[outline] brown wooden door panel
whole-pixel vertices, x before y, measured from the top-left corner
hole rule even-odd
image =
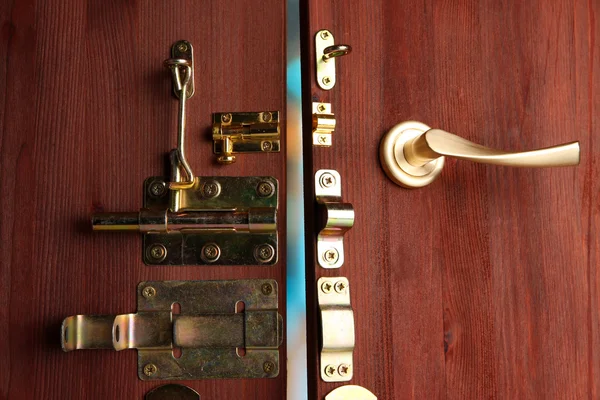
[[[59,329],[63,317],[76,314],[109,314],[136,311],[136,287],[139,281],[274,278],[279,282],[281,313],[285,316],[285,152],[261,155],[241,155],[233,166],[216,165],[209,134],[213,112],[238,111],[285,110],[285,2],[263,1],[260,8],[252,1],[177,2],[147,1],[6,1],[0,7],[2,26],[0,78],[4,89],[0,98],[1,121],[0,154],[1,262],[0,275],[0,398],[115,398],[142,399],[144,392],[165,382],[138,381],[136,352],[82,351],[65,354],[60,350]],[[172,42],[185,38],[194,45],[196,95],[188,101],[187,126],[187,155],[196,175],[273,175],[280,181],[279,234],[279,262],[273,267],[148,267],[141,262],[141,240],[138,234],[92,234],[89,221],[92,211],[134,211],[142,206],[142,184],[146,177],[165,173],[165,156],[176,144],[177,101],[171,96],[171,77],[161,63],[168,57]],[[207,399],[254,398],[283,398],[285,390],[285,349],[280,347],[281,372],[278,379],[185,381]]]
[[[305,4],[304,51],[305,172],[307,215],[307,251],[310,297],[315,298],[315,279],[322,276],[348,276],[356,322],[353,384],[365,386],[382,399],[419,398],[596,398],[600,380],[597,265],[600,254],[598,193],[598,143],[600,76],[599,3],[571,1],[467,1],[453,2],[415,1],[356,1],[351,4],[308,0]],[[401,189],[385,176],[378,159],[379,140],[395,124],[415,119],[491,147],[519,150],[543,147],[580,139],[583,158],[580,167],[536,170],[486,166],[448,159],[440,179],[424,189]],[[356,223],[345,237],[345,264],[338,270],[323,270],[314,260],[314,172],[325,167],[341,172],[344,201],[354,204]],[[338,43],[351,44],[353,53],[337,61],[337,85],[327,93],[316,86],[314,66],[314,34],[321,29],[330,29]],[[337,123],[332,148],[312,148],[310,132],[311,101],[331,102]],[[317,340],[309,352],[311,394],[320,399],[338,385],[322,382],[319,374]],[[317,334],[317,319],[310,320],[314,340]]]

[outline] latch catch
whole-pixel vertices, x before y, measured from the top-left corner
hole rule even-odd
[[[278,311],[278,288],[275,280],[250,280],[210,281],[165,281],[143,282],[138,285],[138,311],[134,314],[110,315],[77,315],[66,318],[62,323],[61,344],[65,352],[84,349],[108,349],[121,350],[134,348],[138,350],[138,375],[141,380],[166,380],[220,378],[275,378],[279,372],[279,348],[283,338],[283,321]],[[244,305],[243,311],[236,312],[240,303]],[[177,303],[179,310],[174,309]]]
[[[313,143],[314,146],[325,147],[331,147],[332,143],[332,134],[336,125],[336,121],[330,103],[324,103],[312,102],[312,121]]]

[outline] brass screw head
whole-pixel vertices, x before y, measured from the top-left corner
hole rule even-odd
[[[254,253],[255,259],[260,263],[266,263],[272,260],[274,256],[275,252],[274,247],[269,244],[263,244],[256,247]]]
[[[264,112],[262,115],[263,122],[270,122],[272,120],[272,116],[271,112]]]
[[[204,183],[201,188],[201,192],[204,197],[208,198],[212,198],[217,197],[220,193],[220,185],[215,181],[210,181]]]
[[[347,285],[344,281],[337,281],[334,286],[337,293],[343,293],[346,291]]]
[[[147,376],[149,377],[153,375],[157,372],[158,369],[157,368],[154,364],[150,363],[148,364],[146,364],[143,368],[143,373]]]
[[[215,262],[220,256],[221,251],[218,245],[214,243],[209,243],[205,245],[204,245],[201,251],[201,258],[206,262]]]
[[[331,78],[328,76],[326,76],[322,78],[322,83],[326,86],[330,86],[332,83]]]
[[[321,38],[324,40],[328,39],[330,35],[328,31],[322,31],[320,34]]]
[[[261,288],[262,293],[265,295],[269,295],[273,292],[273,288],[271,284],[269,283],[264,283]]]
[[[333,248],[326,250],[323,255],[324,261],[328,264],[332,265],[336,263],[339,259],[339,253],[337,249]]]
[[[271,182],[265,181],[261,181],[257,187],[257,194],[261,197],[269,197],[273,195],[274,191],[274,186]]]
[[[335,176],[332,174],[328,172],[322,174],[319,180],[321,187],[325,188],[329,188],[335,186],[336,182]]]
[[[274,363],[270,361],[266,361],[263,365],[263,369],[265,373],[271,373],[273,372],[275,368],[275,364]]]
[[[142,293],[143,297],[148,298],[154,297],[156,294],[156,290],[154,287],[148,286],[144,288],[143,287]]]
[[[331,282],[329,281],[324,281],[321,285],[321,289],[323,293],[328,294],[332,292],[333,286]]]
[[[321,103],[321,104],[318,105],[317,108],[319,112],[324,112],[326,110],[326,106],[325,105]]]
[[[351,367],[347,364],[341,364],[338,368],[338,372],[340,376],[344,377],[350,374],[351,370]]]
[[[177,48],[179,50],[177,51],[183,52],[187,52],[188,48],[188,47],[186,43],[180,43]]]
[[[153,181],[148,188],[149,194],[154,197],[159,197],[163,196],[166,192],[167,190],[166,183],[162,181]]]
[[[167,253],[167,250],[165,246],[161,244],[154,244],[149,247],[148,254],[151,262],[156,263],[162,262],[166,257]]]
[[[337,370],[336,366],[334,365],[327,365],[325,368],[325,372],[326,376],[330,377],[334,376]]]
[[[273,147],[272,143],[269,141],[263,141],[261,147],[262,145],[262,150],[266,152],[269,151],[271,151]]]
[[[229,113],[221,115],[221,119],[223,123],[227,123],[231,122],[232,118],[232,115]]]
[[[318,138],[319,143],[324,144],[328,141],[327,140],[326,136],[322,135],[319,135]]]

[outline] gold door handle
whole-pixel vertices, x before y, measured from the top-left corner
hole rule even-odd
[[[380,147],[380,158],[383,168],[390,179],[403,187],[412,188],[422,187],[427,185],[437,178],[442,170],[446,156],[483,163],[517,167],[549,167],[578,165],[580,161],[580,150],[579,141],[536,150],[521,152],[507,152],[486,147],[474,143],[455,135],[439,129],[432,129],[426,125],[415,121],[408,121],[395,126],[383,137]]]

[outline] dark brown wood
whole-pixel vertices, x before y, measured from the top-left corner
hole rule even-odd
[[[0,6],[1,29],[0,98],[0,236],[0,398],[54,398],[141,399],[148,390],[165,382],[140,382],[137,377],[136,351],[86,351],[63,353],[58,342],[61,319],[72,314],[108,314],[136,311],[136,284],[144,280],[182,280],[276,278],[280,284],[280,311],[285,314],[285,148],[278,154],[240,156],[232,167],[215,164],[210,137],[211,113],[223,111],[285,110],[285,2],[274,0],[258,3],[251,1],[174,2],[152,1],[37,1],[5,1]],[[143,179],[164,173],[165,154],[176,145],[177,102],[171,97],[169,72],[162,65],[173,42],[185,38],[194,45],[196,95],[188,102],[188,158],[197,175],[273,175],[280,181],[279,233],[281,258],[275,267],[147,267],[141,262],[141,238],[135,234],[92,234],[89,221],[91,211],[133,211],[141,208]],[[284,398],[285,378],[285,343],[281,350],[281,372],[278,379],[185,381],[206,399],[259,398]]]
[[[365,386],[382,399],[417,398],[597,398],[600,382],[599,280],[597,269],[600,253],[598,185],[600,144],[597,139],[600,123],[600,48],[598,42],[600,2],[570,0],[521,2],[498,0],[445,2],[429,0],[381,1],[360,0],[347,4],[306,0],[304,31],[304,90],[307,216],[307,261],[315,276],[309,278],[310,297],[315,297],[314,279],[323,276],[348,276],[357,329],[353,384]],[[441,178],[425,189],[400,189],[385,176],[378,162],[379,139],[395,124],[414,119],[492,147],[519,150],[542,147],[580,139],[583,159],[578,168],[538,169],[514,169],[448,160]],[[344,200],[355,205],[356,225],[345,237],[346,262],[340,270],[322,270],[314,260],[313,176],[321,168],[334,168],[342,174]],[[324,28],[332,30],[337,43],[351,44],[353,53],[337,61],[337,85],[328,93],[318,88],[314,79],[314,33]],[[312,148],[310,137],[310,101],[331,101],[337,122],[333,148]],[[319,379],[318,350],[314,340],[310,355],[313,397],[321,398],[339,384],[326,384]],[[309,330],[316,336],[317,326],[313,318]]]

